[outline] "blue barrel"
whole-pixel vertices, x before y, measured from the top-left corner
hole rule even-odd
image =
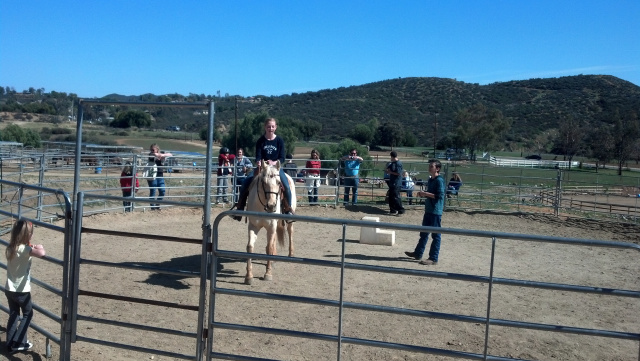
[[[102,167],[96,167],[95,170],[95,174],[101,174],[102,170]]]

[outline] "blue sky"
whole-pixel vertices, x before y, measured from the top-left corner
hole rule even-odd
[[[585,74],[608,74],[640,85],[640,0],[593,1],[529,0],[492,1],[474,0],[459,1],[303,0],[280,1],[274,0],[169,1],[123,0],[95,1],[77,0],[0,0],[0,85],[14,87],[18,92],[32,87],[77,94],[81,97],[100,97],[113,93],[128,95],[181,93],[236,95],[279,95],[358,85],[399,77],[442,77],[483,84],[503,81]]]

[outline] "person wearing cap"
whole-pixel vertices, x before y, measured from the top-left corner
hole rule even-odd
[[[216,204],[220,202],[228,203],[227,193],[228,187],[228,179],[230,174],[232,174],[231,163],[235,158],[234,156],[230,155],[230,150],[226,147],[222,147],[218,158],[217,181],[217,191]]]

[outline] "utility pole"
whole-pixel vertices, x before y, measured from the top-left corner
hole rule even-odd
[[[434,155],[433,159],[436,159],[436,155],[437,139],[437,117],[438,113],[435,113],[434,128],[434,144],[433,142],[434,148]]]
[[[237,155],[238,147],[238,100],[236,95],[235,100],[235,152]]]

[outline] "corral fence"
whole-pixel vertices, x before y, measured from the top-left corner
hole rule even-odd
[[[450,174],[455,171],[462,177],[463,184],[457,196],[448,198],[446,205],[447,209],[513,211],[528,213],[550,213],[556,215],[563,214],[587,218],[604,219],[627,223],[640,224],[640,177],[610,175],[559,169],[497,168],[490,165],[484,165],[470,168],[445,165],[445,174]]]
[[[500,260],[496,252],[496,246],[511,240],[533,243],[557,244],[569,247],[592,247],[640,251],[640,246],[629,243],[443,228],[437,228],[364,221],[300,216],[272,215],[271,218],[296,220],[298,225],[307,224],[311,227],[338,227],[342,231],[340,260],[291,257],[240,252],[220,247],[218,229],[225,220],[230,222],[229,215],[241,214],[260,217],[265,213],[230,211],[223,212],[216,217],[210,228],[208,219],[203,220],[203,238],[174,237],[107,229],[86,228],[82,224],[82,209],[86,198],[104,198],[115,201],[123,201],[122,197],[102,196],[80,192],[76,200],[78,212],[61,227],[55,227],[47,223],[37,222],[38,226],[54,229],[65,235],[65,260],[44,259],[59,264],[62,290],[38,281],[38,265],[33,266],[34,284],[56,293],[62,300],[62,307],[58,312],[43,309],[36,306],[35,310],[61,323],[59,333],[33,326],[48,339],[60,345],[60,360],[71,360],[73,353],[73,344],[82,342],[181,359],[198,360],[206,359],[251,360],[267,360],[260,355],[236,354],[233,345],[217,344],[214,331],[230,330],[248,334],[259,333],[322,341],[335,344],[336,359],[349,358],[342,346],[348,344],[429,355],[436,355],[473,360],[517,360],[508,356],[491,354],[493,329],[501,327],[616,339],[637,342],[636,352],[640,355],[640,333],[610,329],[582,327],[571,324],[525,322],[517,314],[510,318],[495,318],[494,314],[504,314],[493,302],[492,292],[495,287],[530,288],[560,293],[585,293],[612,300],[610,306],[619,298],[640,299],[640,289],[620,289],[607,284],[552,283],[526,279],[494,276],[494,267]],[[380,228],[413,233],[438,231],[443,234],[486,239],[488,275],[443,272],[372,265],[349,259],[347,229],[359,229],[363,227]],[[485,315],[479,315],[451,312],[436,312],[426,305],[420,309],[356,302],[345,299],[343,289],[355,286],[348,281],[355,272],[377,273],[428,279],[453,280],[465,283],[483,285],[481,292],[474,297],[485,298]],[[483,344],[476,352],[392,342],[343,334],[343,314],[349,310],[365,311],[373,317],[379,313],[483,325]],[[301,296],[293,288],[286,295],[253,291],[249,288],[234,289],[218,282],[220,259],[244,259],[267,260],[340,270],[340,276],[336,299]],[[335,333],[308,332],[304,324],[293,324],[287,329],[235,323],[221,316],[214,318],[216,305],[220,298],[253,298],[335,309],[336,315]],[[175,243],[178,248],[190,243],[201,248],[200,270],[170,269],[133,263],[112,262],[82,256],[83,239],[93,234],[99,234],[128,239],[134,242],[146,239]],[[118,277],[127,278],[127,272],[132,270],[157,274],[171,274],[199,279],[199,304],[173,303],[145,297],[135,297],[106,290],[101,292],[86,290],[81,286],[83,277],[90,277],[91,272],[80,272],[81,268],[90,266],[119,269],[112,277],[113,282],[118,282]],[[109,319],[100,307],[107,301],[126,302],[128,308],[144,305],[157,307],[159,312],[169,313],[179,310],[192,312],[191,322],[194,331],[175,329],[170,325],[156,326],[132,319],[128,322]],[[112,341],[106,332],[104,338],[85,336],[78,327],[78,322],[122,328],[122,332],[148,333],[190,339],[195,345],[191,353]],[[58,191],[1,181],[5,184],[22,188],[20,195],[25,196],[27,190],[50,193]],[[83,313],[78,307],[80,297],[95,299],[94,305]],[[198,208],[204,204],[167,201],[162,201],[162,205]],[[16,213],[5,214],[13,218],[28,218],[29,213],[22,213],[20,208]],[[592,265],[591,272],[598,272],[598,263]],[[286,351],[282,350],[279,359],[287,359]],[[70,202],[65,202],[66,210],[70,209]],[[449,237],[453,243],[457,237]],[[99,326],[81,328],[92,329]]]
[[[622,177],[575,170],[539,168],[498,167],[486,164],[470,166],[468,162],[443,163],[442,175],[447,181],[455,171],[462,177],[463,184],[458,195],[448,198],[446,208],[454,210],[490,210],[512,212],[565,214],[589,218],[604,218],[621,222],[640,223],[640,177],[626,176]],[[148,182],[140,177],[141,169],[147,158],[147,154],[119,153],[118,157],[93,155],[101,165],[93,164],[91,159],[84,157],[76,167],[74,155],[64,155],[51,152],[45,154],[9,155],[0,158],[0,179],[63,190],[72,194],[74,185],[74,172],[78,169],[78,190],[87,193],[115,196],[123,195],[120,180],[123,162],[132,162],[140,185],[135,197],[144,198],[149,194]],[[244,178],[237,173],[227,176],[216,177],[218,166],[214,160],[208,164],[205,156],[175,154],[168,161],[164,171],[166,190],[165,199],[181,202],[203,202],[206,183],[206,167],[210,166],[211,175],[208,186],[212,187],[210,202],[228,208],[237,201],[240,185]],[[339,160],[322,160],[321,178],[317,182],[318,201],[309,197],[313,179],[302,173],[307,159],[293,159],[298,166],[294,179],[298,205],[339,206],[343,204],[344,184]],[[386,162],[374,161],[373,167],[361,169],[357,203],[385,206],[388,187],[385,181],[383,169]],[[401,192],[405,208],[422,207],[422,200],[415,196],[417,190],[425,189],[428,178],[427,161],[404,161],[404,168],[412,177],[415,184],[413,191]],[[33,200],[24,205],[39,210],[38,220],[57,219],[60,213],[60,201],[50,202]],[[87,214],[101,212],[124,211],[123,203],[102,199],[88,199],[84,209]],[[0,206],[10,204],[15,196],[15,189],[0,184],[0,198],[5,201]],[[144,211],[150,208],[150,203],[136,202],[133,211]]]
[[[411,232],[432,232],[433,228],[385,223],[283,215],[271,215],[274,219],[291,219],[316,225],[330,225],[342,228],[340,261],[251,254],[218,248],[218,228],[226,215],[241,214],[237,211],[222,212],[211,225],[210,209],[214,194],[212,190],[212,164],[207,160],[202,170],[192,163],[194,184],[174,186],[176,190],[184,187],[194,192],[154,202],[166,206],[203,208],[202,238],[167,237],[108,229],[91,229],[82,227],[82,217],[89,213],[123,210],[121,202],[130,201],[138,206],[149,201],[143,197],[123,198],[117,184],[121,167],[103,164],[99,172],[97,163],[89,164],[83,170],[80,146],[82,140],[80,135],[74,156],[73,203],[66,192],[53,185],[68,185],[68,174],[52,182],[48,179],[53,171],[42,167],[43,161],[28,174],[26,164],[9,173],[1,173],[2,206],[0,212],[6,227],[16,218],[28,218],[39,226],[55,229],[64,235],[64,261],[55,260],[62,268],[59,289],[37,281],[38,273],[37,260],[33,270],[34,284],[60,295],[62,307],[59,314],[36,307],[36,310],[61,323],[59,335],[33,325],[35,330],[60,345],[60,360],[70,360],[75,342],[84,342],[183,359],[200,360],[204,357],[234,360],[264,360],[258,355],[236,355],[215,342],[213,330],[220,329],[266,333],[327,341],[337,344],[336,360],[341,360],[343,343],[477,360],[515,360],[509,357],[489,354],[491,330],[496,326],[627,340],[639,343],[633,352],[640,357],[640,334],[607,329],[599,329],[552,323],[537,323],[493,317],[492,292],[496,285],[592,294],[608,298],[640,298],[640,290],[620,289],[609,285],[561,284],[514,278],[493,277],[497,243],[508,240],[587,247],[617,248],[638,251],[640,246],[627,243],[441,228],[436,230],[443,234],[484,238],[490,243],[489,275],[459,274],[406,269],[402,267],[383,267],[347,261],[345,232],[348,227],[382,228]],[[481,297],[486,298],[486,314],[482,316],[456,313],[443,313],[425,309],[408,309],[384,305],[350,302],[344,299],[345,274],[352,271],[361,271],[458,281],[488,285]],[[342,313],[349,309],[387,313],[484,325],[484,340],[482,350],[474,353],[347,336],[342,333]],[[292,294],[279,295],[220,287],[217,280],[218,265],[221,258],[270,260],[341,269],[339,299],[308,298]],[[336,334],[311,333],[300,329],[277,329],[222,321],[214,318],[216,304],[220,297],[250,297],[333,307],[339,315]],[[199,278],[199,303],[187,305],[105,292],[90,291],[82,288],[80,268],[90,265],[155,273],[174,274]],[[123,238],[159,240],[181,244],[196,244],[201,247],[200,270],[196,272],[180,269],[163,269],[135,264],[119,264],[82,256],[82,239],[91,233]],[[553,177],[519,177],[457,170],[464,180],[458,206],[463,207],[465,203],[496,206],[523,202],[545,191],[556,189],[553,207],[561,205],[562,172]],[[146,325],[135,321],[124,322],[79,312],[79,297],[97,298],[95,312],[105,300],[129,302],[128,307],[144,304],[168,310],[186,310],[196,313],[192,319],[194,331],[185,331],[164,327]],[[78,321],[106,324],[117,328],[186,337],[193,340],[195,344],[191,353],[147,347],[82,335],[78,330]],[[337,206],[339,199],[339,179],[327,185],[327,202]],[[383,203],[378,192],[359,196],[358,200]],[[426,161],[406,168],[416,175],[423,171],[426,176]],[[208,103],[210,118],[208,139],[213,139],[213,103]],[[42,220],[65,219],[65,227],[54,227]],[[78,135],[82,134],[82,109],[79,105]],[[206,159],[212,159],[211,144],[208,144]],[[372,168],[371,181],[379,180]],[[181,106],[173,103],[156,106]],[[541,186],[528,184],[532,179]],[[453,170],[445,169],[445,177]],[[127,277],[121,270],[117,275]],[[204,104],[185,104],[192,107]],[[591,271],[597,271],[597,262]]]
[[[63,260],[57,259],[49,255],[42,258],[42,262],[48,262],[59,267],[59,277],[55,277],[54,283],[48,283],[34,275],[31,279],[31,283],[52,294],[59,298],[60,309],[56,310],[46,308],[38,304],[36,300],[33,304],[33,309],[60,326],[56,331],[39,325],[35,321],[31,323],[30,327],[46,337],[46,357],[52,357],[50,341],[60,346],[60,354],[68,354],[70,350],[70,344],[68,334],[71,325],[69,321],[69,286],[68,282],[70,269],[72,243],[71,239],[72,217],[71,201],[66,193],[62,191],[24,184],[19,184],[1,180],[2,186],[9,186],[17,189],[18,197],[15,203],[15,208],[8,210],[0,209],[0,213],[7,219],[30,219],[35,226],[47,228],[59,233],[63,239]],[[38,221],[39,211],[21,205],[35,198],[40,201],[50,197],[59,201],[61,206],[61,215],[64,220],[64,227]],[[9,245],[10,229],[10,221],[1,235],[0,242],[5,247]],[[0,305],[2,311],[9,313],[9,309],[4,305]],[[6,270],[8,265],[1,261],[0,266]],[[0,287],[3,291],[7,291],[4,287]]]

